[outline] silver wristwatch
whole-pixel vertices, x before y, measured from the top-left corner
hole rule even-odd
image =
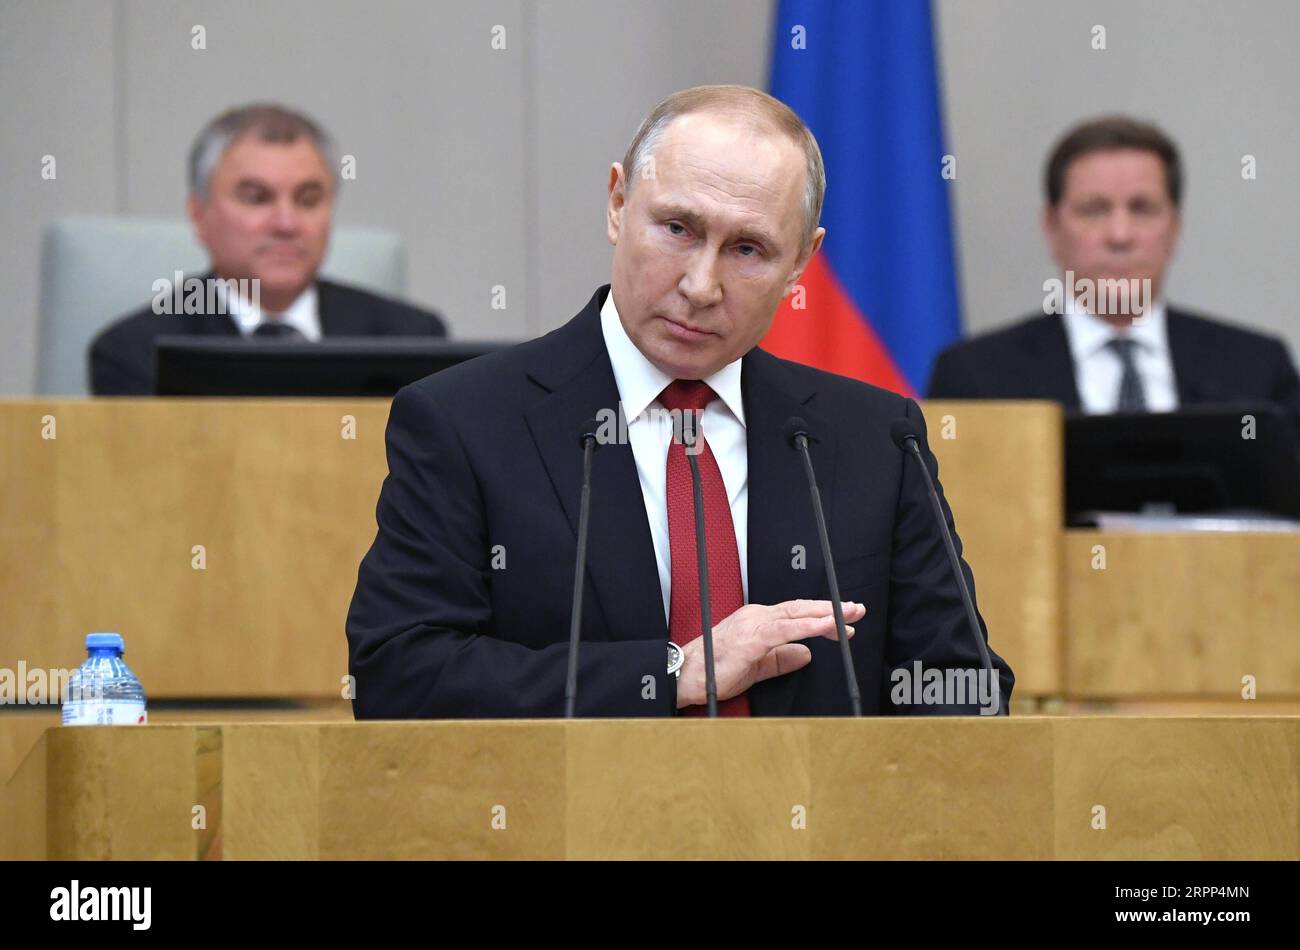
[[[681,669],[684,663],[684,651],[675,643],[668,641],[668,659],[667,674],[674,677],[679,678]]]

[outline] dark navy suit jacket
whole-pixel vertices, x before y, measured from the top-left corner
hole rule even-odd
[[[619,396],[598,316],[609,287],[601,287],[574,320],[537,340],[448,369],[402,389],[392,403],[386,436],[389,471],[377,505],[378,536],[363,560],[346,624],[357,719],[562,716],[582,462],[578,431],[602,409],[618,411]],[[865,713],[975,713],[976,705],[894,707],[889,698],[893,668],[978,668],[979,657],[916,462],[902,454],[889,437],[890,420],[906,415],[918,426],[927,463],[937,477],[917,403],[891,392],[784,360],[756,348],[744,356],[742,378],[748,450],[748,597],[753,604],[829,597],[808,488],[800,459],[782,435],[787,418],[806,419],[843,600],[863,602],[868,610],[850,643]],[[577,710],[583,716],[623,717],[672,716],[676,706],[676,681],[666,675],[668,634],[650,530],[631,446],[599,445],[593,459],[588,573],[585,585]],[[810,666],[754,685],[749,694],[755,716],[848,715],[850,708],[837,642],[813,637]],[[994,654],[1004,705],[1013,687],[1012,670]],[[796,545],[806,551],[806,565],[797,566]]]
[[[91,390],[96,396],[151,395],[154,390],[155,339],[165,335],[214,335],[239,337],[240,331],[233,318],[226,314],[179,314],[157,315],[147,306],[113,322],[96,336],[88,351]],[[318,313],[323,336],[368,336],[413,335],[446,336],[446,325],[439,314],[359,288],[324,280],[316,280]],[[198,278],[205,281],[213,275],[207,272]]]
[[[1081,405],[1068,338],[1061,316],[1041,313],[953,345],[939,355],[933,370],[927,396],[933,399],[1044,399],[1057,401],[1068,410],[1078,411]],[[1217,320],[1170,308],[1165,317],[1179,405],[1255,401],[1270,402],[1300,416],[1300,379],[1282,340]]]

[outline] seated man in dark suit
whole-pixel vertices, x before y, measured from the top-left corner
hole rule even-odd
[[[804,468],[783,429],[792,416],[806,420],[836,563],[855,675],[865,714],[1005,712],[1014,679],[1006,663],[993,655],[993,675],[972,686],[920,695],[918,679],[957,682],[982,662],[918,465],[891,441],[891,422],[905,416],[916,428],[927,467],[938,476],[917,403],[892,392],[774,357],[756,347],[825,235],[818,223],[826,181],[816,140],[796,115],[770,95],[742,87],[711,85],[674,94],[647,116],[622,162],[609,168],[607,234],[614,247],[612,278],[569,323],[539,339],[443,371],[400,390],[392,404],[387,432],[389,470],[377,506],[378,535],[361,565],[347,625],[357,718],[548,717],[562,714],[582,461],[579,434],[587,419],[626,421],[605,431],[594,457],[576,711],[581,716],[636,717],[699,713],[707,702],[690,463],[664,414],[697,412],[704,445],[697,455],[703,492],[720,715],[847,715],[851,706]]]
[[[211,272],[155,295],[152,304],[111,324],[96,337],[90,348],[91,390],[98,395],[145,395],[153,392],[155,337],[186,334],[270,337],[315,341],[323,336],[446,335],[446,328],[438,315],[355,287],[319,280],[317,274],[328,247],[338,168],[331,139],[310,119],[276,105],[255,105],[228,111],[205,126],[190,152],[187,211],[200,241],[210,253]]]
[[[1061,294],[1047,293],[1043,313],[950,347],[937,359],[927,395],[937,399],[1050,399],[1086,413],[1168,411],[1191,404],[1263,400],[1300,412],[1300,379],[1282,340],[1168,306],[1162,297],[1165,275],[1179,236],[1183,173],[1176,146],[1158,128],[1118,116],[1089,122],[1070,131],[1053,150],[1047,165],[1043,230],[1054,257],[1066,276]]]

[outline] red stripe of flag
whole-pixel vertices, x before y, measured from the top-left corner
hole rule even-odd
[[[824,255],[819,251],[813,258],[801,279],[803,309],[794,309],[800,290],[782,301],[770,330],[760,343],[762,348],[777,356],[864,381],[912,397],[916,395],[868,321],[840,285]]]

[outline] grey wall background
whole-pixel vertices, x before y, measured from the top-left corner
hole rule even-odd
[[[461,338],[516,338],[535,335],[563,323],[608,276],[609,252],[603,229],[604,178],[651,104],[672,90],[704,82],[766,83],[773,4],[768,0],[547,0],[375,0],[371,2],[140,0],[0,0],[0,221],[6,241],[0,260],[0,393],[28,394],[34,382],[39,241],[49,222],[70,213],[182,214],[185,152],[202,122],[230,104],[257,99],[285,100],[319,117],[357,160],[357,180],[345,183],[336,222],[396,229],[406,240],[412,300],[442,309]],[[1300,147],[1300,69],[1292,47],[1300,31],[1300,5],[1289,0],[1042,3],[1037,0],[938,0],[936,5],[949,149],[959,161],[953,192],[966,328],[988,329],[1038,305],[1043,280],[1054,273],[1038,233],[1041,162],[1054,137],[1081,116],[1120,110],[1158,120],[1183,146],[1188,175],[1184,238],[1170,283],[1170,298],[1281,334],[1300,352],[1300,320],[1292,275],[1300,254],[1300,193],[1295,178]],[[1258,180],[1241,180],[1241,157],[1256,155]],[[57,180],[40,179],[41,156],[57,157]],[[1106,27],[1107,50],[1091,50],[1091,29]],[[191,28],[205,26],[207,50],[191,49]],[[494,285],[507,288],[507,309],[489,306]],[[490,48],[495,25],[506,27],[506,50]]]

